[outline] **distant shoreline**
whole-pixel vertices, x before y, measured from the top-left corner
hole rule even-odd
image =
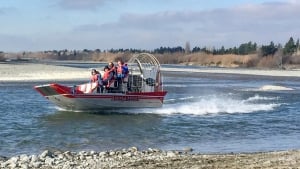
[[[0,63],[0,82],[14,82],[31,81],[35,82],[44,81],[71,81],[80,80],[87,81],[90,77],[90,70],[85,68],[77,68],[73,67],[61,66],[45,62],[46,63],[27,63],[25,62],[11,63]],[[234,74],[252,75],[269,76],[295,77],[300,77],[300,70],[274,70],[268,69],[264,70],[260,69],[234,68],[212,68],[210,67],[198,69],[194,68],[190,68],[182,66],[180,69],[176,68],[164,67],[162,64],[162,71],[171,72],[186,72],[209,73]],[[99,67],[96,67],[96,69],[101,70],[104,68],[100,65],[104,63],[99,63]],[[79,64],[84,62],[73,62]],[[65,62],[54,62],[57,63],[67,63]],[[87,62],[90,63],[95,63],[93,62]]]

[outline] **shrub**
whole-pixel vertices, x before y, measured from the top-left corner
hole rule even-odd
[[[4,53],[0,51],[0,61],[5,61]]]
[[[264,57],[260,59],[257,65],[257,67],[264,68],[278,68],[278,65],[276,59],[274,59],[274,57],[270,55],[265,57]]]

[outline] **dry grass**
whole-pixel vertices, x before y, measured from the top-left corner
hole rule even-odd
[[[5,61],[5,59],[4,55],[0,53],[0,62],[3,61]]]
[[[290,57],[290,63],[293,64],[300,64],[300,55],[294,55]]]
[[[189,64],[193,64],[209,66],[231,67],[250,67],[254,65],[254,60],[256,63],[257,57],[256,55],[236,55],[232,54],[222,55],[215,55],[203,53],[193,53],[195,54],[186,55],[182,57],[179,61],[181,62],[179,63]]]
[[[257,67],[262,68],[266,68],[264,67],[269,68],[277,68],[281,65],[279,65],[277,59],[272,56],[267,56],[262,58],[261,58],[257,64]]]
[[[132,54],[128,52],[122,53],[113,53],[105,52],[107,53],[101,52],[103,53],[93,53],[92,55],[92,59],[93,61],[106,62],[115,62],[119,60],[121,60],[125,62],[127,61],[131,58]]]

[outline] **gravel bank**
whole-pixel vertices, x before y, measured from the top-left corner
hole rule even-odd
[[[140,151],[135,147],[130,147],[132,148],[112,151],[98,152],[93,151],[87,152],[83,151],[79,152],[52,152],[47,150],[38,155],[22,155],[9,158],[4,157],[0,157],[0,167],[4,169],[9,168],[23,168],[62,169],[97,168],[239,168],[243,169],[252,168],[300,168],[300,151],[298,150],[285,151],[261,153],[239,154],[217,154],[210,155],[198,154],[194,154],[188,149],[185,151],[164,151],[157,149],[151,149]]]

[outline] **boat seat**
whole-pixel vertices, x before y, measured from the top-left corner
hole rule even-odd
[[[109,80],[107,85],[104,87],[104,91],[102,92],[107,93],[111,93],[112,91],[117,89],[118,87],[117,80]]]
[[[118,84],[116,80],[110,80],[109,82],[108,80],[108,85],[105,87],[110,88],[117,88],[118,86]]]
[[[105,86],[105,91],[108,92],[126,92],[127,90],[128,76],[124,76],[126,77],[122,78],[122,81],[120,82],[116,79],[115,79],[108,81],[108,85]]]
[[[124,83],[128,83],[128,75],[124,77],[122,81]]]
[[[119,88],[119,90],[120,90],[125,93],[128,91],[128,84],[129,78],[128,77],[130,76],[126,75],[122,80],[121,84]]]
[[[91,93],[95,91],[95,88],[96,90],[98,86],[98,82],[95,82],[91,83],[87,83],[76,86],[76,90],[80,91],[84,93]]]

